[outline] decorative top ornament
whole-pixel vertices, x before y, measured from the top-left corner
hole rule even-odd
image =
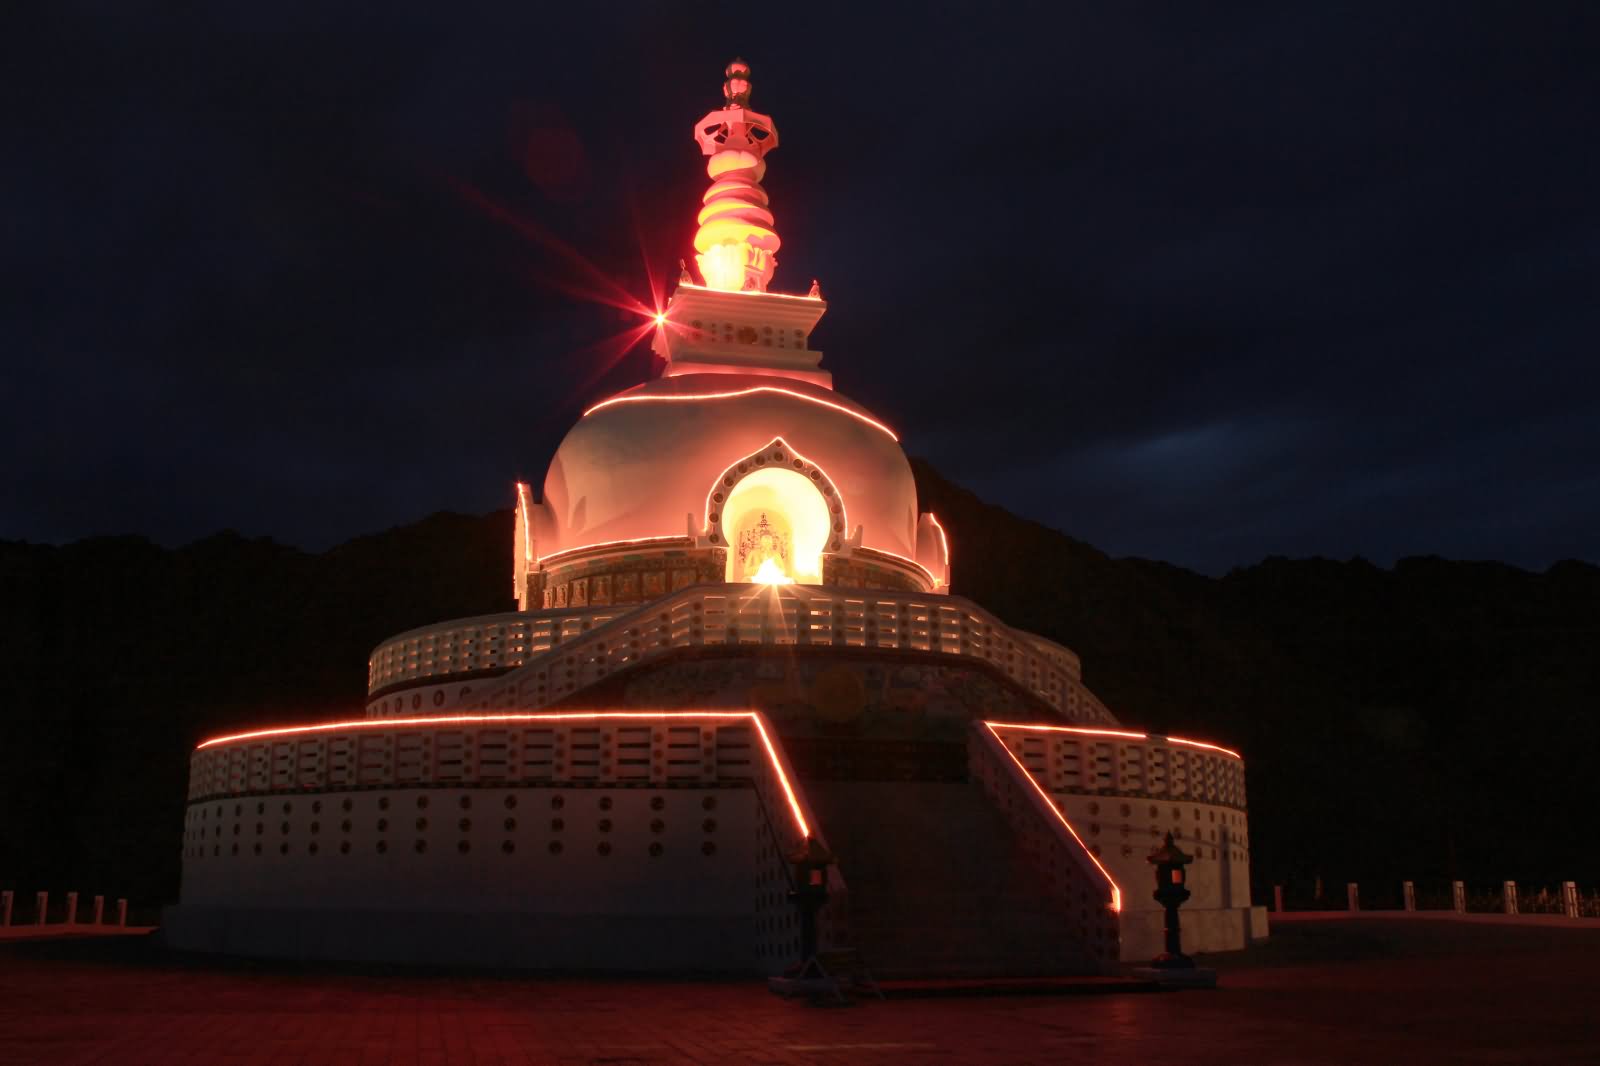
[[[778,133],[771,118],[747,108],[751,91],[750,66],[738,58],[726,66],[723,87],[725,106],[704,116],[696,126],[695,137],[708,161],[707,172],[713,183],[704,195],[695,242],[697,264],[706,287],[717,290],[765,292],[776,265],[775,254],[781,245],[768,204],[768,196],[759,184],[765,172],[764,155],[778,145]]]
[[[723,87],[726,109],[747,107],[752,89],[750,79],[750,66],[741,58],[737,58],[726,66]]]

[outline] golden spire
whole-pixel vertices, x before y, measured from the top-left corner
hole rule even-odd
[[[748,109],[751,86],[749,65],[737,58],[726,67],[723,88],[725,106],[706,115],[696,126],[695,137],[708,160],[707,171],[712,183],[704,195],[695,242],[696,260],[706,287],[717,290],[765,292],[776,264],[775,254],[782,243],[774,229],[767,195],[759,184],[765,172],[764,154],[777,146],[778,133],[770,117]]]

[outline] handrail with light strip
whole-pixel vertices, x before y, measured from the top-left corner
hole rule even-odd
[[[469,724],[505,724],[596,720],[747,719],[753,724],[760,737],[770,765],[783,791],[792,816],[803,839],[813,836],[778,752],[759,712],[743,711],[730,712],[614,711],[610,712],[559,712],[429,716],[423,717],[359,719],[271,728],[209,738],[196,746],[197,751],[231,743],[282,737],[359,730],[425,727],[433,728]]]
[[[1112,911],[1120,913],[1122,906],[1120,886],[1079,835],[1054,801],[1000,736],[997,727],[1005,728],[1005,723],[983,722],[984,726],[990,731],[999,747],[1005,752],[1056,819],[1078,845],[1084,856],[1088,857],[1095,867],[1105,878],[1112,892]]]
[[[1242,761],[1242,756],[1236,751],[1214,744],[1184,738],[1139,732],[1053,725],[1033,723],[985,722],[993,729],[997,728],[1041,732],[1067,733],[1094,736],[1105,736],[1136,740],[1154,740],[1214,751]]]

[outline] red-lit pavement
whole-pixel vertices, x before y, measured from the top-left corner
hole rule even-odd
[[[1600,929],[1373,920],[1287,923],[1272,943],[1221,965],[1223,987],[1215,992],[902,1000],[827,1011],[778,1000],[756,983],[613,981],[250,966],[173,960],[129,938],[0,944],[0,1062],[10,1066],[41,1064],[454,1064],[927,1063],[1594,1063],[1600,1060],[1600,1027],[1590,991]]]

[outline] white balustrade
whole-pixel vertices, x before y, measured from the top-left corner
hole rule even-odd
[[[401,699],[393,713],[382,708],[393,685],[476,679],[482,670],[498,670],[500,675],[474,685],[465,699],[439,701],[429,714],[475,709],[535,710],[552,704],[624,668],[682,649],[727,646],[800,646],[898,650],[951,655],[984,661],[1027,689],[1070,721],[1114,723],[1111,713],[1082,685],[1080,660],[1071,651],[1035,635],[1011,629],[977,605],[956,597],[928,597],[894,591],[844,592],[810,586],[695,586],[642,605],[557,615],[512,614],[460,620],[404,634],[379,647],[369,663],[369,689],[377,700],[374,717],[403,712]]]
[[[1205,803],[1243,811],[1246,807],[1244,764],[1238,756],[1153,734],[1142,734],[1132,731],[1066,727],[1031,730],[1000,727],[1001,739],[1048,793],[1096,794]]]

